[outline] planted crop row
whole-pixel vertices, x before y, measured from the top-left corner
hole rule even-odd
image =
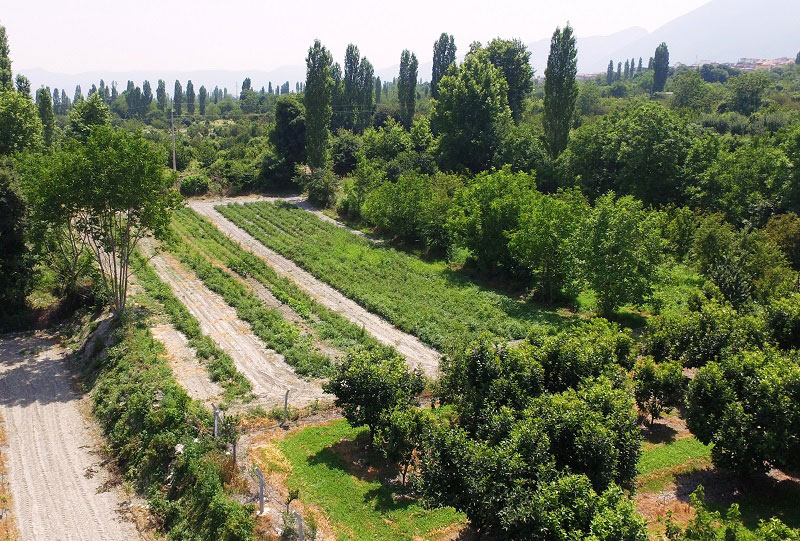
[[[178,230],[173,225],[171,239],[165,243],[165,248],[183,263],[192,269],[205,286],[222,297],[226,303],[235,309],[238,317],[249,323],[254,333],[270,348],[282,354],[289,365],[293,367],[298,376],[325,377],[330,375],[333,367],[331,360],[328,356],[314,350],[311,338],[300,333],[299,329],[284,319],[277,310],[265,307],[261,301],[245,286],[225,270],[215,266],[198,250],[191,246],[181,238]]]
[[[523,338],[533,323],[540,323],[558,326],[565,320],[553,312],[549,312],[471,283],[449,269],[445,262],[427,262],[395,249],[377,246],[335,225],[323,221],[312,214],[285,204],[252,203],[243,205],[220,206],[216,209],[269,248],[292,260],[316,277],[326,282],[371,311],[440,350],[487,331],[497,336],[512,339]]]
[[[381,344],[362,328],[317,302],[290,280],[280,276],[260,258],[245,250],[237,243],[231,240],[206,219],[190,209],[183,209],[175,214],[173,224],[187,242],[190,242],[204,253],[222,263],[231,270],[243,277],[251,277],[263,285],[281,302],[289,306],[313,328],[319,338],[327,341],[338,349],[345,351],[356,346],[391,349]]]
[[[212,380],[219,383],[225,388],[226,394],[229,398],[244,396],[251,390],[252,386],[245,376],[238,371],[229,355],[216,346],[211,338],[203,334],[199,322],[188,310],[185,306],[172,292],[169,286],[163,282],[147,264],[139,253],[135,253],[133,259],[133,266],[137,279],[147,293],[159,302],[163,307],[170,321],[175,328],[186,336],[191,347],[195,349],[197,357],[204,360],[207,364],[208,371]]]

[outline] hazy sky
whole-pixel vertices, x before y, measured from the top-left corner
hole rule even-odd
[[[636,25],[652,30],[710,0],[489,0],[322,1],[302,0],[173,0],[126,2],[115,0],[30,0],[22,1],[0,0],[0,24],[7,26],[14,71],[36,68],[67,74],[93,70],[156,70],[239,69],[269,70],[288,64],[301,64],[314,37],[322,40],[340,62],[347,44],[353,41],[378,69],[398,63],[401,50],[407,47],[416,53],[421,62],[430,61],[433,42],[443,30],[454,35],[460,53],[474,40],[484,41],[498,36],[531,42],[549,36],[556,26],[570,20],[578,36],[608,34]]]

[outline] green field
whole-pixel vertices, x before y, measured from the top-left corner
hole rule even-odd
[[[567,325],[573,318],[560,315],[557,309],[523,302],[479,286],[463,278],[443,261],[428,262],[389,247],[376,246],[344,229],[323,221],[312,214],[287,204],[252,203],[217,207],[221,213],[271,249],[292,260],[319,279],[331,285],[369,310],[385,318],[398,327],[440,350],[483,332],[510,339],[524,338],[532,325],[539,324],[554,326]]]
[[[291,466],[287,481],[289,488],[300,489],[300,499],[314,504],[326,513],[339,539],[354,540],[388,540],[411,539],[417,536],[430,538],[432,533],[465,522],[465,517],[451,508],[428,510],[415,500],[403,497],[399,487],[395,487],[382,480],[380,475],[373,477],[354,472],[352,461],[348,460],[347,444],[355,440],[360,448],[365,441],[366,428],[354,429],[344,421],[337,421],[327,425],[309,427],[294,433],[278,443],[278,447]],[[359,466],[366,474],[371,458],[368,454],[365,463]]]

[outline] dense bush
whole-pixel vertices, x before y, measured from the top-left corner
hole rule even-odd
[[[190,196],[202,195],[208,192],[209,185],[209,181],[208,177],[201,173],[202,174],[191,174],[181,179],[180,188],[180,193],[185,196],[189,197]]]
[[[333,163],[333,170],[338,176],[343,177],[348,175],[354,171],[358,163],[358,157],[360,150],[360,143],[359,138],[349,131],[340,129],[331,142],[331,156]]]
[[[311,170],[308,166],[302,164],[297,166],[295,170],[294,183],[300,187],[308,196],[309,201],[324,208],[331,206],[335,201],[337,190],[340,184],[340,180],[331,170],[324,168],[315,170]]]

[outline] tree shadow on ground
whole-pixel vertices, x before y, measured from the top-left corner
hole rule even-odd
[[[778,518],[791,527],[800,527],[800,513],[797,513],[797,503],[800,499],[800,479],[790,477],[776,470],[768,474],[755,475],[749,478],[742,478],[724,469],[714,467],[675,475],[675,493],[678,500],[688,503],[690,496],[700,484],[704,486],[707,503],[711,509],[724,512],[733,502],[739,505],[743,523],[749,528],[756,528],[761,520],[767,520],[773,516]]]
[[[675,441],[679,431],[666,424],[658,422],[658,419],[651,425],[648,417],[642,428],[642,434],[645,441],[651,444],[671,443]]]

